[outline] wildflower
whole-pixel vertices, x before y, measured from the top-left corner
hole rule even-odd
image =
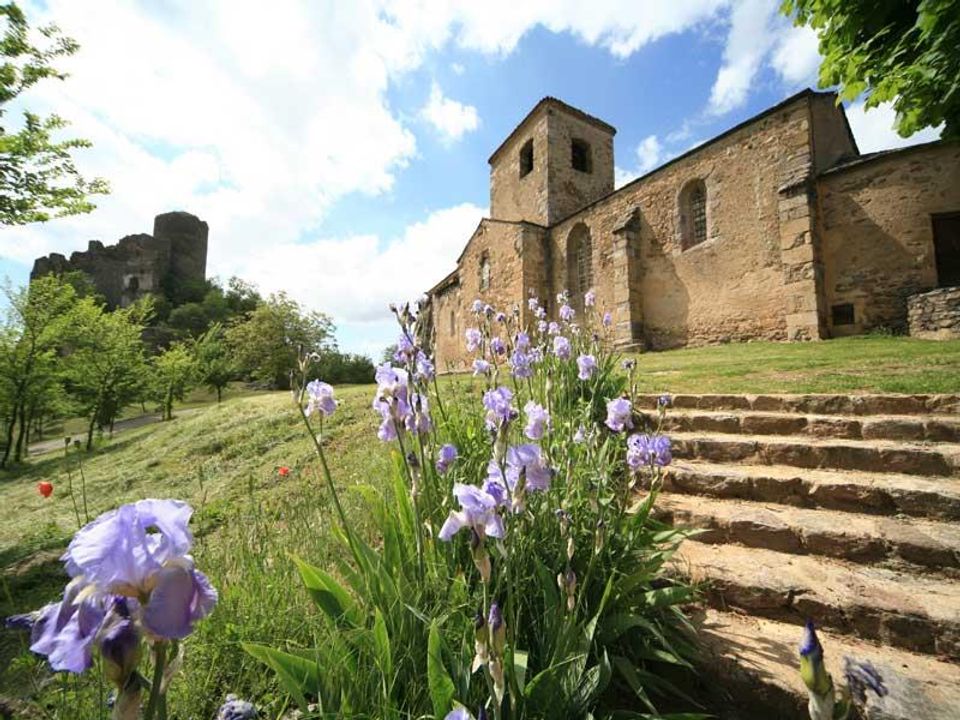
[[[812,720],[827,720],[832,718],[835,701],[834,685],[831,676],[827,673],[823,660],[823,649],[817,637],[812,620],[808,620],[805,627],[803,640],[799,648],[800,658],[800,671],[801,677],[808,690],[809,701],[808,708]]]
[[[413,435],[423,435],[429,433],[432,428],[432,422],[429,413],[428,400],[426,394],[414,393],[411,397],[411,401],[410,405],[411,409],[404,418],[404,428]]]
[[[664,394],[658,397],[657,404],[659,408],[664,408],[672,406],[672,397],[668,394]]]
[[[529,438],[533,440],[540,440],[543,436],[545,431],[550,425],[550,417],[548,411],[541,405],[532,401],[528,401],[524,407],[524,412],[527,417],[527,424],[524,429],[524,434]]]
[[[561,305],[566,304],[569,296],[567,291],[565,290],[556,295],[556,302]]]
[[[48,481],[41,481],[37,483],[37,490],[44,498],[48,498],[52,495],[54,488],[53,484]]]
[[[558,574],[557,581],[559,589],[566,595],[567,603],[567,609],[570,613],[574,610],[576,603],[576,597],[575,597],[577,582],[577,578],[576,574],[572,568],[568,567],[565,572]]]
[[[608,328],[612,326],[613,322],[612,314],[608,311],[603,314],[602,318],[602,322],[603,326]]]
[[[475,299],[472,304],[471,307],[472,312],[476,314],[480,314],[483,310],[484,306],[481,300]]]
[[[506,352],[506,346],[502,338],[498,337],[493,337],[490,342],[490,348],[493,353],[497,355],[504,355]]]
[[[462,508],[458,511],[451,511],[438,534],[439,540],[450,541],[461,529],[468,528],[474,530],[481,539],[487,536],[502,538],[504,533],[504,529],[501,518],[496,511],[497,501],[484,490],[475,486],[457,483],[453,487],[453,493]]]
[[[591,307],[595,305],[596,299],[596,294],[592,288],[585,293],[584,298],[584,303],[585,307]]]
[[[135,670],[140,660],[140,648],[141,634],[130,614],[130,601],[123,597],[115,597],[110,610],[99,632],[100,651],[108,678],[121,690],[125,687],[128,679]]]
[[[473,375],[476,376],[487,374],[490,370],[491,366],[489,362],[481,358],[476,358],[473,362],[472,366],[473,368]]]
[[[559,311],[559,316],[562,321],[567,322],[572,322],[575,316],[575,312],[573,308],[567,304],[563,304]]]
[[[596,358],[592,355],[580,355],[577,360],[578,370],[578,378],[582,381],[590,380],[597,368]]]
[[[475,654],[472,666],[472,673],[487,663],[489,659],[488,642],[488,630],[485,617],[482,612],[477,612],[474,619],[475,639]]]
[[[491,645],[495,653],[501,654],[505,646],[506,636],[506,630],[502,610],[497,601],[492,601],[490,608],[487,623],[489,627],[491,641]]]
[[[336,409],[337,403],[334,397],[334,390],[332,386],[324,382],[318,380],[314,380],[306,385],[306,391],[308,400],[305,413],[308,416],[318,411],[324,416],[331,416]]]
[[[536,310],[535,315],[538,319],[542,320],[546,318],[547,312],[546,314],[546,309],[541,306]]]
[[[844,673],[851,696],[862,705],[867,702],[866,691],[870,690],[880,697],[886,696],[888,692],[882,677],[875,667],[868,661],[859,661],[845,656],[844,663]]]
[[[537,326],[538,332],[542,334],[547,332],[548,328],[548,323],[544,320],[539,320]]]
[[[651,465],[662,467],[669,465],[672,459],[670,438],[662,435],[633,434],[627,439],[627,462],[631,469],[636,470],[643,466]]]
[[[636,367],[636,359],[628,358],[621,361],[621,366],[623,370],[630,371]]]
[[[457,448],[451,444],[445,444],[440,449],[436,463],[437,472],[441,474],[445,474],[458,456]]]
[[[506,387],[501,387],[485,392],[483,398],[483,404],[487,411],[486,416],[486,427],[492,431],[503,427],[518,416],[517,410],[512,405],[513,392]]]
[[[494,316],[495,312],[494,308],[491,305],[487,304],[483,308],[483,314],[489,318]]]
[[[548,325],[548,333],[551,335],[558,335],[560,332],[560,327],[558,323],[554,321],[550,321]]]
[[[446,715],[443,720],[473,720],[473,716],[462,706],[458,706]]]
[[[416,371],[415,376],[418,380],[425,381],[429,381],[433,379],[435,375],[435,367],[433,363],[427,355],[421,351],[417,354],[416,365]]]
[[[479,348],[482,338],[480,330],[476,328],[467,328],[465,332],[466,348],[468,352],[474,352]]]
[[[228,694],[224,703],[220,708],[215,720],[255,720],[258,716],[256,708],[249,702],[239,699],[236,695]]]
[[[535,312],[540,306],[539,301],[537,297],[530,297],[528,300],[528,306],[529,310]]]
[[[505,323],[507,319],[507,318],[506,314],[502,312],[498,312],[495,317],[495,320],[499,323]]]
[[[501,505],[510,507],[514,512],[519,512],[523,509],[525,492],[548,491],[553,472],[546,463],[541,448],[534,444],[523,444],[508,448],[505,459],[506,469],[506,479],[499,463],[492,459],[488,465],[488,476],[483,489]]]
[[[531,365],[531,358],[518,348],[513,354],[511,358],[511,372],[514,378],[522,379],[532,377],[533,373]]]
[[[628,399],[621,397],[608,401],[607,406],[607,417],[604,424],[611,430],[615,432],[621,432],[625,429],[633,429],[632,416],[632,405]]]
[[[527,351],[530,347],[530,339],[528,334],[521,331],[516,334],[515,339],[515,347],[519,350],[523,351]]]
[[[401,364],[407,362],[413,355],[415,348],[413,343],[406,333],[402,333],[398,339],[397,344],[397,349],[394,354],[394,361]]]
[[[556,357],[562,360],[568,360],[571,354],[571,346],[568,339],[561,335],[557,335],[554,339],[553,346],[553,351]]]
[[[285,478],[289,476],[290,472],[290,468],[287,466],[281,466],[277,468],[277,473],[280,477]]]
[[[389,441],[397,439],[397,428],[406,426],[408,418],[412,413],[410,403],[407,372],[400,368],[393,368],[388,363],[378,367],[375,376],[378,386],[372,405],[373,409],[381,414],[382,421],[378,431],[378,437],[383,441]]]

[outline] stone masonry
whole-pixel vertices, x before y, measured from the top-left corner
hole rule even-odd
[[[469,305],[478,298],[500,309],[526,312],[526,297],[536,295],[555,313],[555,293],[569,289],[575,306],[583,300],[584,255],[599,307],[612,312],[617,345],[653,349],[748,340],[813,340],[863,332],[880,327],[907,330],[907,297],[939,286],[937,258],[950,264],[960,241],[936,237],[930,217],[960,213],[960,145],[942,142],[861,156],[834,93],[800,93],[614,191],[613,127],[551,97],[540,101],[490,157],[491,217],[483,220],[465,246],[455,270],[429,292],[438,367],[446,371],[466,366],[463,335],[471,320]]]
[[[187,212],[170,212],[156,216],[152,235],[140,234],[125,236],[114,245],[108,246],[97,240],[90,240],[87,250],[72,253],[69,259],[57,253],[37,259],[31,273],[31,279],[48,274],[60,274],[71,271],[81,271],[88,275],[110,308],[125,307],[146,294],[164,294],[172,288],[205,281],[208,234],[208,224]]]
[[[916,337],[930,339],[960,339],[960,287],[949,287],[911,296],[907,301],[908,311],[909,335]]]

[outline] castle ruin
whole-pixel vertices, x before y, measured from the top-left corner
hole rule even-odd
[[[206,278],[206,262],[208,242],[208,224],[191,214],[177,211],[155,216],[153,234],[138,234],[125,236],[114,245],[106,246],[98,240],[90,240],[86,251],[73,252],[68,260],[64,255],[55,253],[35,260],[30,279],[49,274],[61,274],[72,271],[81,271],[90,277],[98,292],[103,295],[109,308],[125,307],[147,294],[168,295],[178,288],[203,283]]]

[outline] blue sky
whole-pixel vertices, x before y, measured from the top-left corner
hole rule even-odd
[[[795,28],[777,13],[778,0],[682,0],[642,2],[465,2],[424,0],[332,2],[277,0],[264,17],[261,4],[238,2],[144,2],[53,0],[27,3],[28,14],[37,25],[53,18],[83,46],[69,64],[70,80],[36,87],[23,101],[31,109],[62,114],[96,147],[77,156],[83,171],[108,178],[114,191],[92,215],[0,231],[0,273],[22,284],[36,255],[82,249],[92,237],[111,243],[127,234],[150,231],[154,214],[176,209],[192,211],[210,223],[209,275],[245,277],[268,292],[284,290],[309,307],[333,314],[341,348],[377,356],[394,335],[385,304],[418,295],[447,273],[488,204],[488,156],[541,96],[554,95],[614,125],[618,185],[814,83],[818,58],[813,32]],[[862,151],[933,139],[938,132],[930,129],[905,142],[894,134],[889,107],[864,113],[861,102],[847,109]]]

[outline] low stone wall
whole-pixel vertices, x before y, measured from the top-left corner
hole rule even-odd
[[[914,337],[929,339],[960,339],[960,287],[948,287],[908,297],[908,312],[909,334]]]

